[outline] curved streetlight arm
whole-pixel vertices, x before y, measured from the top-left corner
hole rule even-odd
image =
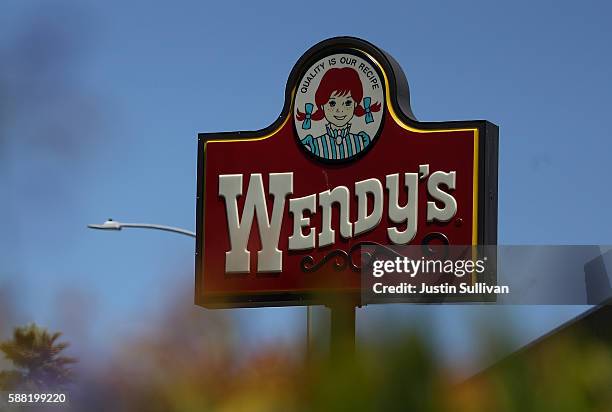
[[[88,224],[87,226],[92,229],[107,230],[120,230],[123,228],[138,228],[160,230],[176,233],[192,237],[196,237],[196,233],[183,229],[169,226],[153,224],[131,223],[123,223],[109,219],[102,224]],[[310,333],[312,320],[311,311],[311,306],[307,306],[307,335],[306,339],[307,351],[310,355],[311,351],[312,342],[311,331]]]
[[[196,237],[195,233],[184,229],[168,226],[155,224],[139,223],[124,223],[116,221],[110,219],[102,224],[88,224],[87,226],[92,229],[107,230],[120,230],[124,228],[139,228],[146,229],[161,230],[180,234],[192,237]]]

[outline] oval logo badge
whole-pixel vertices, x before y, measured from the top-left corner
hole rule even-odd
[[[382,128],[385,100],[385,91],[383,79],[375,64],[358,55],[350,53],[337,53],[323,57],[307,68],[297,85],[293,108],[294,121],[299,144],[316,159],[333,163],[350,161],[365,154],[377,138]]]

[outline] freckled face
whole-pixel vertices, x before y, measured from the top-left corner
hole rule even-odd
[[[337,92],[334,92],[327,103],[323,107],[325,118],[332,124],[338,127],[344,127],[353,117],[356,104],[350,93],[343,96],[338,96]]]

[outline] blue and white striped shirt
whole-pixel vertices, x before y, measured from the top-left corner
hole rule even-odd
[[[370,144],[371,140],[368,134],[363,131],[356,134],[350,133],[350,124],[341,129],[333,129],[327,124],[325,134],[318,137],[314,137],[310,134],[300,141],[307,149],[317,156],[322,158],[336,160],[347,159],[352,157],[365,149]]]

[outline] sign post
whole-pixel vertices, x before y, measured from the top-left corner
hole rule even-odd
[[[412,113],[407,79],[398,64],[390,55],[362,39],[340,37],[323,41],[309,49],[298,61],[289,75],[282,112],[274,123],[262,130],[199,134],[198,158],[195,303],[208,308],[249,307],[323,304],[331,308],[332,349],[343,335],[354,343],[355,307],[361,305],[361,250],[366,245],[494,245],[497,238],[497,183],[498,127],[486,121],[418,122]]]
[[[330,342],[332,359],[336,359],[353,355],[355,348],[355,306],[353,305],[344,303],[335,305],[330,307],[331,315],[331,319]]]

